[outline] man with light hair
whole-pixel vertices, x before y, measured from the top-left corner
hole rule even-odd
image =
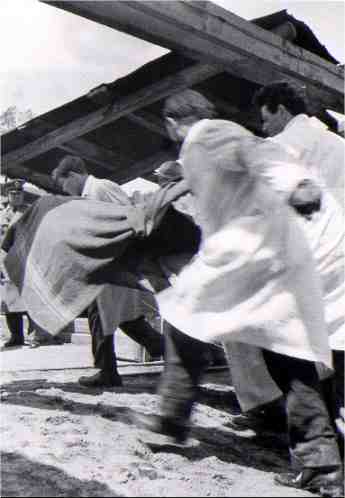
[[[134,418],[138,425],[166,435],[181,443],[186,440],[189,430],[189,420],[204,366],[195,352],[206,343],[218,340],[243,342],[261,347],[270,373],[286,397],[290,451],[293,459],[301,468],[298,476],[279,476],[277,483],[318,492],[323,496],[343,496],[343,483],[340,455],[314,362],[319,361],[329,366],[331,358],[324,321],[321,289],[308,243],[293,211],[250,167],[246,153],[250,148],[254,154],[262,145],[262,141],[237,124],[214,119],[214,108],[204,97],[194,91],[188,90],[167,99],[163,112],[170,138],[183,143],[180,156],[184,176],[195,199],[198,221],[202,231],[202,242],[198,253],[179,275],[174,285],[157,296],[160,312],[171,325],[166,336],[166,364],[159,391],[161,395],[161,417],[140,415]]]

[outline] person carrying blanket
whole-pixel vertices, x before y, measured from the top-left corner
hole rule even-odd
[[[180,155],[184,176],[195,199],[202,233],[202,242],[198,253],[179,275],[172,287],[161,292],[157,297],[160,313],[171,325],[166,338],[166,363],[159,389],[161,397],[161,416],[136,415],[135,421],[139,426],[170,436],[173,441],[183,443],[189,434],[189,420],[204,367],[197,355],[191,355],[189,345],[199,344],[217,341],[239,341],[262,348],[264,358],[269,372],[285,396],[288,421],[289,446],[293,464],[298,468],[298,475],[289,474],[277,477],[278,483],[319,493],[323,496],[343,496],[343,479],[341,461],[335,434],[321,389],[315,362],[320,362],[329,367],[333,366],[324,319],[321,286],[308,242],[293,210],[248,165],[245,152],[251,147],[253,154],[260,141],[241,126],[227,121],[213,119],[213,109],[209,102],[199,94],[190,90],[169,98],[165,104],[164,113],[169,134],[174,140],[184,140]]]

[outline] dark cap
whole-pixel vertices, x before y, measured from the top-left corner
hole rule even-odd
[[[23,186],[25,182],[25,180],[19,179],[15,179],[7,182],[6,183],[4,187],[5,194],[7,194],[7,195],[11,192],[18,192],[23,191]]]

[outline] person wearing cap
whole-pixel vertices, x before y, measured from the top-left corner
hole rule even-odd
[[[10,338],[3,346],[4,349],[24,345],[24,317],[27,313],[17,290],[13,283],[9,279],[4,267],[1,268],[2,282],[2,300],[1,307],[6,319],[7,326],[10,333]],[[1,215],[1,241],[4,237],[9,227],[19,219],[25,210],[23,184],[23,180],[15,180],[9,182],[6,188],[8,199],[8,203]],[[31,324],[29,320],[29,328]]]
[[[169,136],[174,140],[183,142],[180,154],[184,178],[195,198],[202,235],[202,242],[198,253],[179,275],[174,286],[160,293],[157,298],[161,315],[171,324],[166,336],[166,363],[159,389],[162,416],[138,414],[133,419],[138,426],[169,436],[172,442],[185,443],[190,429],[189,421],[204,367],[196,351],[206,343],[219,339],[243,342],[261,347],[268,369],[285,396],[288,421],[289,448],[293,463],[300,468],[298,475],[277,476],[277,483],[317,492],[324,496],[343,496],[343,477],[341,461],[334,431],[322,392],[315,361],[331,366],[331,354],[324,320],[321,285],[317,275],[308,242],[291,207],[251,169],[245,152],[250,148],[253,155],[262,142],[247,130],[235,123],[215,119],[214,106],[199,93],[188,90],[167,99],[163,111]]]

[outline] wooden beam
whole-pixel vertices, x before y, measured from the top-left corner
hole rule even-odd
[[[117,1],[111,2],[100,0],[90,1],[48,1],[47,3],[165,47],[179,51],[187,56],[210,63],[221,64],[228,73],[265,85],[274,79],[286,77],[312,87],[312,98],[321,100],[324,105],[342,112],[343,108],[344,82],[340,69],[336,66],[278,36],[219,7],[211,2],[199,1],[156,0],[152,1]]]
[[[26,161],[85,134],[95,129],[113,122],[139,109],[164,98],[183,89],[190,87],[221,72],[218,66],[203,64],[196,64],[170,76],[166,77],[138,91],[127,97],[120,99],[110,106],[105,106],[98,110],[72,121],[66,125],[59,127],[30,143],[3,156],[2,163],[4,175],[9,166]]]
[[[5,174],[9,177],[14,179],[19,178],[23,179],[29,182],[50,192],[57,193],[62,193],[57,190],[55,184],[51,178],[49,174],[39,173],[34,171],[30,168],[26,167],[22,165],[15,165]]]
[[[133,122],[138,124],[143,127],[155,133],[164,137],[169,137],[165,127],[163,119],[160,119],[153,115],[153,114],[146,111],[141,110],[134,113],[131,113],[126,116],[126,118]]]
[[[124,166],[128,164],[128,161],[124,157],[117,153],[81,138],[77,138],[67,143],[61,144],[58,148],[72,154],[77,155],[86,160],[94,163],[110,171],[114,171],[118,167]]]
[[[162,164],[163,162],[176,159],[173,154],[172,150],[161,150],[153,155],[143,160],[134,163],[126,169],[121,170],[110,178],[118,183],[124,183],[138,177],[143,176],[152,172]]]
[[[98,165],[110,171],[114,170],[115,167],[128,165],[128,159],[118,153],[105,148],[97,144],[90,142],[83,138],[77,138],[67,143],[61,144],[58,148],[70,154],[77,155],[88,161]],[[34,121],[34,127],[30,129],[31,133],[26,132],[25,125],[22,129],[22,132],[28,136],[33,141],[34,139],[32,129],[36,135],[51,132],[55,130],[56,126],[42,117],[37,117]]]

